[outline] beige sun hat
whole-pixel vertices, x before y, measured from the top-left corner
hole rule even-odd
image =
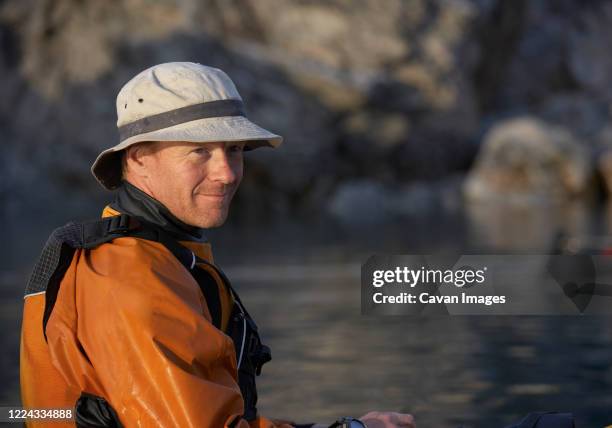
[[[117,124],[120,140],[119,144],[104,151],[98,156],[91,169],[94,176],[105,188],[112,190],[121,184],[121,151],[136,143],[148,141],[183,141],[192,142],[247,141],[247,149],[265,146],[276,147],[282,143],[282,137],[263,129],[246,118],[242,99],[230,78],[220,69],[189,62],[172,62],[157,65],[141,72],[124,85],[117,95],[116,105],[118,119]]]

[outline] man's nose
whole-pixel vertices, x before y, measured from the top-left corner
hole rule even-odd
[[[232,166],[225,151],[221,149],[219,150],[215,150],[210,160],[211,164],[209,175],[209,178],[214,181],[220,182],[224,184],[233,184],[237,179],[237,175]]]

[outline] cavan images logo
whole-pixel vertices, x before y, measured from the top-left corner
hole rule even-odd
[[[361,291],[362,313],[376,315],[570,315],[595,315],[612,314],[612,257],[597,255],[580,254],[476,255],[451,256],[410,255],[372,256],[362,266]]]

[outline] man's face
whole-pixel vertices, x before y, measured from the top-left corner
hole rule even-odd
[[[243,142],[192,143],[188,142],[155,142],[149,147],[143,163],[146,169],[145,185],[149,193],[168,208],[172,214],[185,223],[202,228],[210,228],[222,225],[226,220],[231,200],[243,176]]]

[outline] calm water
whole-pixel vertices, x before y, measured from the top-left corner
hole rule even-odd
[[[249,303],[273,349],[274,361],[263,370],[261,410],[267,414],[293,417],[299,420],[330,420],[340,414],[358,414],[373,409],[398,410],[414,413],[421,427],[455,427],[459,425],[483,427],[503,427],[531,410],[562,410],[575,412],[582,426],[601,426],[612,420],[612,371],[609,366],[612,359],[612,330],[609,319],[578,317],[482,317],[375,318],[359,316],[359,285],[358,270],[352,275],[320,277],[313,267],[313,279],[296,280],[291,274],[284,280],[237,281],[241,292]]]
[[[609,234],[607,210],[565,209],[526,209],[515,212],[489,207],[418,216],[380,224],[357,223],[350,226],[319,222],[308,225],[245,227],[211,233],[218,260],[233,280],[273,351],[273,361],[265,367],[260,382],[260,413],[302,421],[330,421],[340,415],[358,415],[370,410],[395,410],[413,413],[420,427],[503,427],[534,410],[559,410],[575,412],[579,427],[601,427],[612,422],[612,318],[600,317],[363,317],[359,310],[359,265],[374,253],[406,253],[456,251],[547,251],[560,230],[577,237]],[[18,351],[22,288],[32,262],[50,226],[30,230],[29,239],[4,248],[5,261],[0,278],[0,325],[3,343],[0,352],[0,404],[18,404]]]

